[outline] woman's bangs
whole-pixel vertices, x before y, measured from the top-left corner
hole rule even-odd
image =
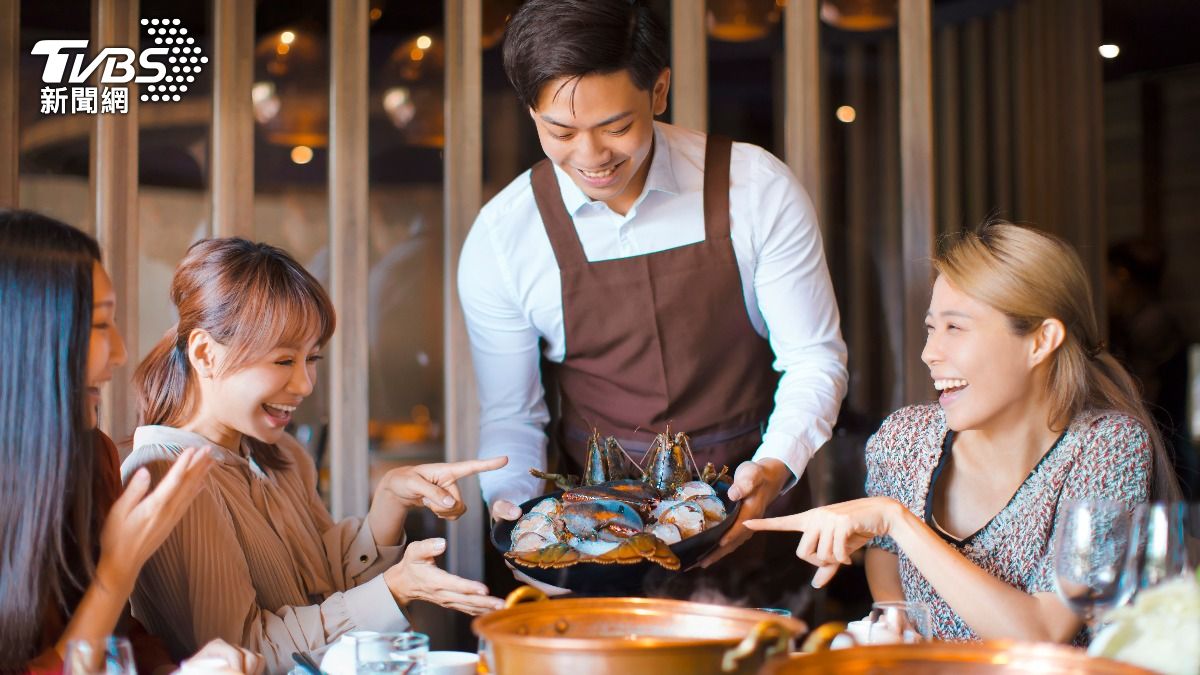
[[[272,350],[279,347],[300,349],[311,343],[319,348],[326,344],[334,331],[335,319],[331,305],[324,294],[315,295],[300,287],[260,303],[249,303],[243,309],[240,326],[232,345],[231,368],[238,368],[259,359]]]

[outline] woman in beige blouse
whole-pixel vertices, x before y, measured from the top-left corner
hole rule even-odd
[[[392,470],[379,482],[368,517],[334,522],[317,495],[315,466],[303,447],[284,431],[294,410],[313,390],[318,352],[334,331],[335,317],[330,300],[317,281],[283,250],[238,239],[213,239],[195,243],[175,272],[170,296],[181,318],[138,368],[135,377],[141,425],[134,434],[134,450],[122,467],[125,477],[145,466],[157,480],[186,447],[210,445],[218,458],[205,489],[142,572],[133,597],[134,613],[178,655],[216,637],[262,653],[271,673],[289,670],[292,653],[328,644],[349,630],[396,631],[409,626],[402,609],[415,598],[476,615],[501,606],[483,584],[450,575],[433,562],[446,546],[439,538],[405,544],[403,525],[408,509],[424,505],[443,518],[455,519],[466,510],[454,481],[471,474],[501,467],[508,459],[426,465]]]

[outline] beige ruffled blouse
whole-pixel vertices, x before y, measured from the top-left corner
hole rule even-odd
[[[196,433],[163,426],[143,426],[135,431],[133,451],[121,467],[124,482],[139,468],[147,467],[156,483],[185,447],[212,446],[219,460],[207,479],[207,485],[167,540],[142,569],[132,600],[134,614],[151,632],[163,638],[175,658],[185,657],[215,637],[263,654],[270,673],[289,671],[294,651],[308,651],[334,641],[350,630],[401,631],[409,626],[380,573],[401,559],[404,544],[378,547],[366,519],[351,518],[335,523],[318,497],[314,464],[302,445],[286,434],[278,445],[291,459],[288,470],[264,472],[244,451],[221,448]]]

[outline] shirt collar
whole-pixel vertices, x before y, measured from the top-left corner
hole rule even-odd
[[[134,431],[133,449],[148,445],[158,445],[171,446],[178,454],[188,447],[202,448],[206,446],[211,447],[214,459],[223,464],[234,463],[245,463],[246,459],[241,456],[238,451],[223,447],[194,432],[167,426],[157,425],[140,426]]]
[[[657,191],[673,195],[679,192],[678,184],[673,170],[669,145],[657,121],[654,125],[654,147],[646,183],[641,194],[634,203],[634,207],[641,203],[650,191]],[[593,202],[557,164],[553,164],[565,207],[570,215],[575,216],[580,209]]]

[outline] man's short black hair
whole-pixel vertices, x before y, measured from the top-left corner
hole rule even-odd
[[[565,77],[575,79],[592,74],[606,74],[627,70],[634,84],[641,90],[650,91],[659,75],[668,64],[669,41],[665,26],[643,0],[528,0],[513,14],[506,31],[503,53],[505,71],[523,105],[535,109],[541,88],[548,82]]]

